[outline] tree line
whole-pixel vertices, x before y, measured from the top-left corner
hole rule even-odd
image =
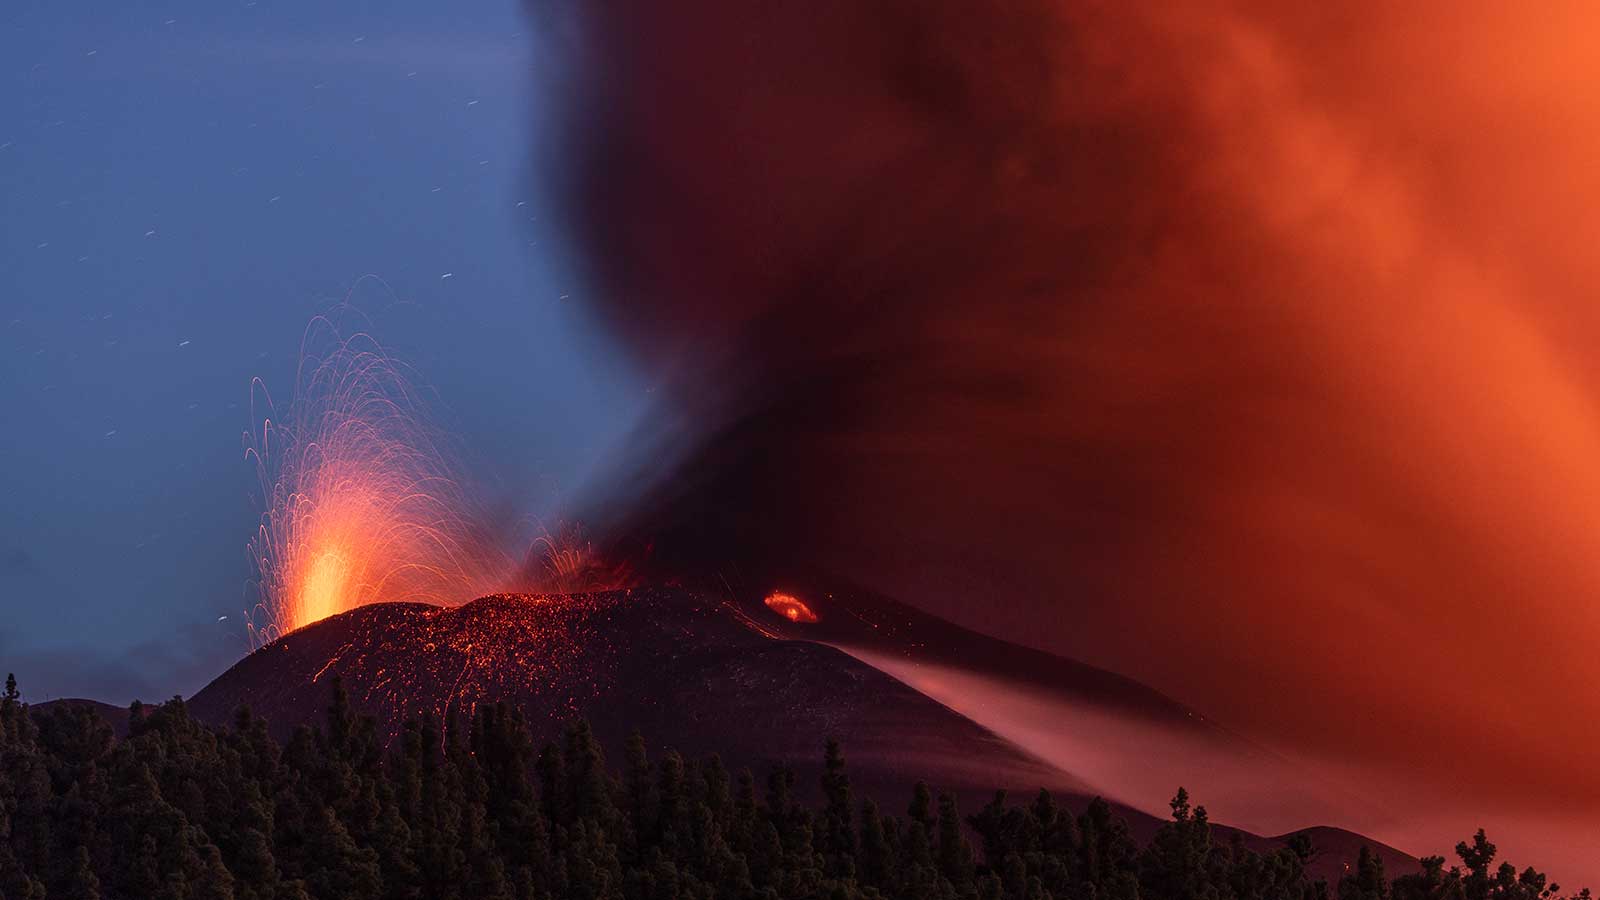
[[[826,742],[818,803],[802,802],[791,770],[776,769],[760,785],[748,770],[731,773],[716,756],[693,761],[671,751],[652,761],[640,736],[629,739],[619,772],[608,767],[600,745],[585,722],[568,725],[560,742],[540,745],[517,709],[482,705],[465,721],[419,717],[390,742],[371,718],[356,715],[336,679],[324,727],[301,727],[281,746],[247,709],[227,728],[210,728],[192,717],[180,698],[151,708],[134,703],[124,739],[91,707],[66,705],[29,711],[10,677],[0,701],[0,900],[543,900],[639,900],[927,898],[955,900],[1553,900],[1560,890],[1538,872],[1501,865],[1482,831],[1457,847],[1458,866],[1430,856],[1418,871],[1389,879],[1378,856],[1363,849],[1357,867],[1333,886],[1306,873],[1314,848],[1303,834],[1266,855],[1213,835],[1206,813],[1179,789],[1168,821],[1142,846],[1103,799],[1074,814],[1043,790],[1027,803],[1008,803],[1004,794],[965,818],[953,798],[918,784],[903,815],[887,815],[870,799],[855,799],[840,746]]]

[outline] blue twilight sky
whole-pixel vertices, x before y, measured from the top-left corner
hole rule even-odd
[[[524,514],[547,514],[559,492],[575,490],[590,461],[628,428],[644,395],[614,351],[584,320],[580,293],[552,232],[540,227],[538,186],[530,176],[533,26],[514,1],[330,3],[313,0],[155,0],[133,4],[71,0],[8,0],[0,6],[0,671],[15,670],[29,699],[81,694],[119,702],[193,691],[239,656],[250,571],[244,549],[259,514],[240,438],[249,425],[249,380],[259,375],[281,401],[291,390],[299,341],[310,317],[347,297],[372,319],[375,335],[424,376],[493,500]]]

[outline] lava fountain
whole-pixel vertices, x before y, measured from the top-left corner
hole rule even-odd
[[[516,566],[485,526],[486,518],[445,451],[444,436],[429,426],[426,405],[409,372],[364,331],[344,338],[330,319],[319,316],[306,328],[292,402],[282,418],[274,418],[272,400],[259,379],[252,383],[252,430],[245,435],[246,457],[256,466],[264,509],[249,551],[256,574],[257,602],[248,619],[252,646],[264,645],[296,629],[363,604],[380,601],[416,601],[452,606],[502,589]],[[256,416],[257,398],[265,403],[266,416]]]

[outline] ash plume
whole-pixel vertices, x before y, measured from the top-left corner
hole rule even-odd
[[[836,573],[969,625],[1127,672],[1284,749],[1360,767],[1364,778],[1407,785],[1418,803],[1509,821],[1563,816],[1600,801],[1600,777],[1577,747],[1600,738],[1592,649],[1600,631],[1600,378],[1591,353],[1600,325],[1593,303],[1600,109],[1592,6],[1554,3],[1532,20],[1501,4],[1339,4],[1294,12],[1266,3],[684,2],[537,5],[562,66],[542,84],[554,142],[541,157],[586,260],[598,318],[632,349],[663,400],[631,466],[595,494],[594,534],[670,575],[737,566],[773,579],[808,567]]]

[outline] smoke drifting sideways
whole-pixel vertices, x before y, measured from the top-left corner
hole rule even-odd
[[[1585,749],[1599,742],[1600,376],[1594,235],[1600,233],[1599,11],[1585,3],[1548,3],[1533,17],[1501,4],[1333,4],[1305,10],[1254,2],[925,4],[913,0],[536,4],[556,65],[543,75],[541,176],[557,182],[592,279],[596,311],[663,386],[661,411],[626,476],[597,489],[588,520],[610,548],[645,548],[659,570],[821,568],[989,632],[1073,655],[1145,680],[1275,748],[1369,784],[1400,785],[1416,816],[1377,835],[1418,851],[1444,850],[1474,824],[1574,821],[1600,799],[1600,776]],[[1525,836],[1561,832],[1581,847],[1600,845],[1592,824],[1495,835],[1506,850],[1572,877]]]

